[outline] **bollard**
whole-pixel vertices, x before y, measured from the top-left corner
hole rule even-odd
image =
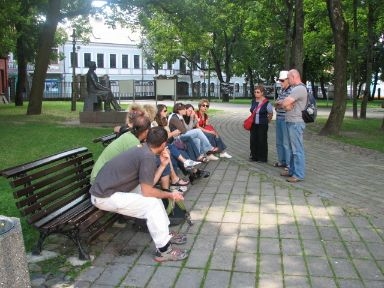
[[[29,274],[22,233],[20,222],[19,218],[11,218],[0,215],[0,288],[24,288],[31,287]]]

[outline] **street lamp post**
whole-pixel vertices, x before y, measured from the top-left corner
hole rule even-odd
[[[72,84],[71,103],[71,111],[76,111],[76,70],[75,72],[76,64],[75,58],[76,56],[76,31],[74,28],[71,36],[72,38],[72,45],[73,43],[72,52]]]

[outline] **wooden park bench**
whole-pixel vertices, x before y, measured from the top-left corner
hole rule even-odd
[[[104,135],[93,139],[93,143],[100,143],[105,147],[107,146],[116,139],[118,138],[118,134],[114,133],[112,133],[110,134]]]
[[[80,260],[90,260],[89,255],[83,244],[84,240],[88,244],[117,220],[120,215],[100,210],[91,204],[89,191],[90,185],[90,176],[94,162],[91,154],[86,147],[81,147],[62,152],[34,161],[0,171],[1,175],[8,179],[13,191],[13,195],[16,201],[16,205],[22,216],[26,218],[27,222],[38,230],[40,235],[32,254],[37,255],[41,253],[44,240],[51,234],[62,234],[68,237],[78,246]]]

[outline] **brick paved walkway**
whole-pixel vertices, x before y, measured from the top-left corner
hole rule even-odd
[[[249,148],[248,133],[242,129],[241,124],[248,112],[247,107],[225,108],[226,112],[212,117],[234,159],[211,162],[207,166],[212,172],[211,177],[201,180],[190,188],[186,195],[186,201],[195,224],[189,229],[183,225],[179,230],[188,232],[188,242],[184,247],[190,250],[190,255],[184,262],[170,262],[158,264],[151,259],[154,247],[148,234],[133,231],[129,225],[117,225],[101,236],[91,247],[94,253],[98,255],[90,267],[79,276],[73,287],[210,287],[309,287],[344,288],[363,287],[367,288],[384,287],[384,239],[383,190],[384,154],[367,152],[360,149],[355,149],[306,133],[307,176],[304,182],[289,185],[279,174],[280,170],[271,165],[275,160],[274,127],[272,123],[269,133],[269,164],[248,162]]]

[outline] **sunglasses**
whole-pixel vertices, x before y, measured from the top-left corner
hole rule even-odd
[[[203,105],[200,106],[204,107],[209,108],[209,105],[203,104]]]
[[[279,79],[279,82],[283,82],[287,79]]]

